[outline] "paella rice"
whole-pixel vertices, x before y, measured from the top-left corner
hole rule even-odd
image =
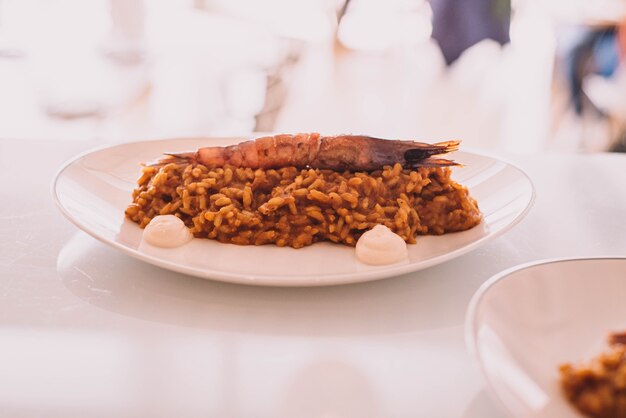
[[[477,204],[465,187],[451,179],[451,170],[447,167],[422,167],[405,170],[400,163],[370,172],[357,172],[287,166],[275,169],[246,168],[227,165],[211,169],[199,163],[174,161],[156,166],[144,166],[130,204],[125,211],[126,216],[143,228],[157,215],[173,214],[183,220],[195,237],[242,245],[272,244],[300,248],[319,241],[328,241],[353,246],[364,232],[379,224],[385,225],[409,243],[415,243],[416,235],[432,234],[436,235],[469,229],[480,223],[482,216]]]
[[[626,418],[626,333],[613,333],[608,337],[609,348],[588,362],[581,364],[562,364],[559,368],[562,390],[569,402],[583,415],[596,418]]]

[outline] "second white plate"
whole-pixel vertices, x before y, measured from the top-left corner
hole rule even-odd
[[[53,184],[53,193],[57,204],[66,217],[80,228],[100,240],[134,257],[161,267],[195,276],[237,283],[278,286],[308,286],[352,283],[390,277],[426,268],[457,257],[502,234],[522,219],[533,203],[534,189],[528,176],[517,167],[495,158],[467,152],[456,152],[454,158],[465,166],[454,169],[453,178],[468,187],[484,215],[484,222],[471,230],[439,236],[418,237],[416,245],[409,245],[409,259],[406,263],[387,266],[370,266],[362,264],[356,259],[353,248],[329,243],[319,243],[297,250],[272,246],[239,246],[203,239],[195,239],[185,246],[175,249],[161,249],[145,246],[141,241],[142,230],[134,223],[125,218],[124,211],[131,200],[131,193],[139,176],[141,163],[155,160],[165,152],[189,151],[208,145],[228,145],[242,141],[246,138],[206,138],[202,139],[178,139],[128,143],[94,151],[78,157],[66,164],[58,173]]]
[[[591,258],[587,259],[552,260],[519,266],[491,278],[477,291],[470,304],[466,324],[468,348],[481,367],[489,392],[509,413],[510,417],[529,418],[575,418],[580,416],[561,393],[558,368],[560,364],[586,362],[608,348],[606,340],[609,333],[624,331],[626,327],[626,305],[623,298],[626,293],[626,258]]]

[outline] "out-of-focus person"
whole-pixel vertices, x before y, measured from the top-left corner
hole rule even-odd
[[[511,0],[430,0],[433,16],[433,24],[432,37],[436,40],[440,47],[447,65],[451,65],[465,50],[483,40],[490,39],[495,41],[502,45],[510,42],[509,32],[511,17]]]

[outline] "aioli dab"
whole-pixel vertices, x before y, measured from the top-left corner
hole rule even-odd
[[[393,232],[387,227],[383,225],[377,225],[362,235],[357,242],[356,247],[356,257],[365,264],[376,265],[392,264],[406,259],[408,256],[407,244],[401,237]]]
[[[154,246],[166,248],[171,248],[181,246],[192,240],[193,236],[181,219],[173,215],[160,215],[154,217],[145,228],[143,234],[143,239],[148,243]]]

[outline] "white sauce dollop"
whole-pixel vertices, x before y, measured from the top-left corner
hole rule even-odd
[[[356,247],[356,255],[358,259],[364,263],[372,265],[377,265],[392,264],[407,258],[408,252],[406,242],[398,235],[393,232],[387,227],[383,225],[377,225],[372,229],[364,233],[357,242]]]
[[[192,240],[193,236],[182,220],[173,215],[160,215],[154,217],[146,227],[143,232],[143,239],[148,243],[154,246],[167,248],[171,248],[181,246]]]

